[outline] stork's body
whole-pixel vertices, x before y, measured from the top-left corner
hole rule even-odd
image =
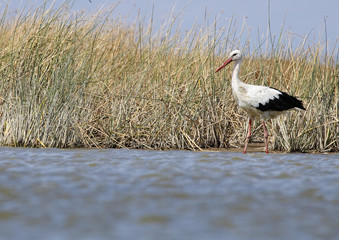
[[[264,134],[266,153],[268,153],[268,135],[265,123],[265,120],[274,118],[288,110],[292,109],[301,110],[305,110],[301,101],[292,96],[291,96],[286,93],[270,87],[247,84],[243,82],[239,79],[239,73],[242,56],[239,50],[232,51],[228,60],[220,67],[215,71],[217,72],[228,64],[233,61],[235,62],[234,69],[232,76],[232,89],[233,95],[239,107],[245,110],[249,115],[249,124],[247,137],[244,149],[244,153],[246,153],[248,144],[251,134],[251,129],[252,119],[256,118],[260,118],[263,124]]]

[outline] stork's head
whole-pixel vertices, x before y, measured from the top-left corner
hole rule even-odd
[[[240,50],[233,50],[230,54],[229,58],[215,71],[217,72],[221,70],[223,68],[228,64],[233,61],[241,61],[242,59],[242,55]]]

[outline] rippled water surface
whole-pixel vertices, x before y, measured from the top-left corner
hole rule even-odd
[[[136,239],[141,240],[166,239],[252,239],[339,239],[339,154],[281,154],[213,152],[120,150],[73,150],[0,148],[0,239]]]

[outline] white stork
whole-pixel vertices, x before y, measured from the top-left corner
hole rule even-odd
[[[230,53],[230,57],[215,71],[218,72],[228,64],[234,60],[234,68],[232,76],[232,83],[231,81],[233,95],[239,107],[245,110],[249,115],[249,119],[248,132],[244,149],[244,153],[246,153],[249,140],[251,136],[251,126],[253,117],[262,119],[264,134],[266,154],[268,151],[268,134],[265,123],[265,119],[272,119],[290,109],[302,110],[306,110],[303,106],[301,101],[292,96],[291,96],[286,93],[270,87],[247,84],[243,82],[239,79],[239,71],[242,58],[241,50],[235,50]]]

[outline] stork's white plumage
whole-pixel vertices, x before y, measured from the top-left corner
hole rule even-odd
[[[291,96],[286,93],[270,87],[253,85],[242,82],[239,78],[239,72],[242,59],[242,55],[240,50],[235,50],[230,53],[230,57],[215,71],[218,72],[228,64],[234,60],[234,68],[232,76],[232,83],[231,81],[233,95],[240,108],[244,109],[249,115],[249,121],[248,132],[244,149],[244,153],[246,153],[248,144],[251,134],[251,129],[252,119],[257,118],[263,119],[262,121],[264,132],[265,145],[266,153],[268,153],[268,134],[265,123],[265,120],[274,118],[290,109],[302,110],[306,110],[303,106],[301,101],[292,96]]]

